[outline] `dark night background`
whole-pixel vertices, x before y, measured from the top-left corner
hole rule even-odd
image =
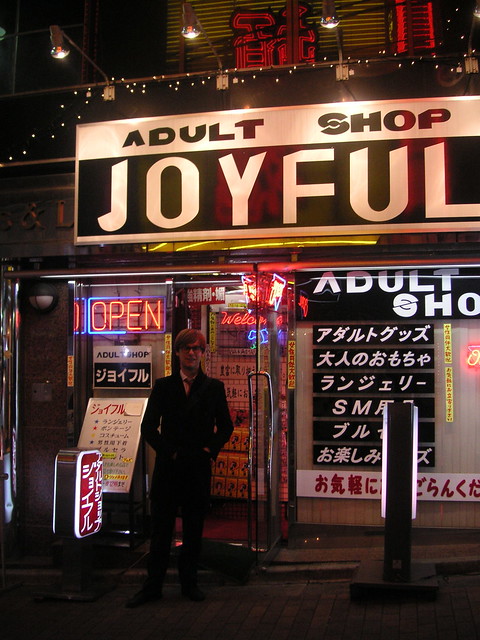
[[[229,109],[358,100],[477,94],[478,73],[475,78],[458,72],[467,51],[475,0],[438,0],[438,69],[429,61],[417,60],[415,68],[399,70],[397,62],[356,67],[354,77],[347,82],[337,82],[330,69],[319,69],[314,83],[310,71],[298,70],[290,76],[285,68],[281,81],[265,72],[261,80],[252,81],[252,72],[235,85],[231,77],[229,91],[215,91],[215,78],[189,79],[185,74],[175,83],[153,81],[154,76],[178,73],[177,63],[167,59],[167,13],[175,3],[164,0],[138,0],[135,4],[113,0],[4,0],[0,5],[0,22],[7,34],[0,43],[0,170],[7,176],[12,164],[47,158],[72,158],[75,154],[75,126],[83,122]],[[109,103],[102,99],[102,78],[74,48],[66,59],[59,61],[50,56],[49,27],[57,23],[97,64],[116,84],[116,99]],[[357,11],[363,2],[337,1],[338,14]],[[229,42],[218,42],[212,37],[228,69],[229,57]],[[248,2],[232,2],[219,5],[248,8]],[[472,45],[476,44],[480,36],[480,22],[473,32]],[[322,5],[319,1],[311,3],[317,12]],[[91,95],[86,93],[87,83],[92,83]],[[205,69],[212,72],[211,58]],[[16,38],[11,35],[17,31],[22,35]]]

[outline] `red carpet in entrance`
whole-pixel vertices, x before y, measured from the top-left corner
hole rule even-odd
[[[204,538],[229,541],[247,541],[248,535],[248,525],[246,519],[226,519],[209,515],[206,520],[204,530]]]

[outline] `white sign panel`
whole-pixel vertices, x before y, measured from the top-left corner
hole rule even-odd
[[[128,493],[131,485],[140,438],[140,428],[147,401],[147,398],[91,398],[88,404],[78,444],[78,448],[95,449],[101,452],[103,463],[103,492],[118,493]]]
[[[480,164],[479,97],[323,104],[269,109],[240,110],[125,120],[79,125],[77,129],[76,173],[76,240],[78,244],[253,237],[280,237],[303,235],[468,230],[477,229],[480,218],[480,184],[470,167]]]
[[[94,347],[93,354],[93,378],[94,388],[152,388],[152,346],[133,347],[101,346]]]
[[[381,499],[382,489],[382,472],[359,471],[348,469],[323,470],[297,470],[297,497],[337,498],[350,499]],[[418,471],[416,500],[423,501],[464,502],[480,502],[480,474],[433,473]]]

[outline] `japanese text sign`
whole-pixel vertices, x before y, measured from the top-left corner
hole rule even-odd
[[[419,407],[419,422],[420,444],[418,452],[418,465],[434,467],[435,441],[434,361],[435,357],[433,324],[367,323],[346,322],[342,324],[313,325],[313,464],[347,466],[379,466],[382,462],[381,447],[384,411],[393,402],[412,402]]]
[[[75,516],[75,535],[79,538],[93,534],[100,530],[102,521],[102,457],[99,451],[90,451],[82,454],[80,461],[80,471],[77,475],[77,492]]]
[[[152,346],[132,347],[99,346],[94,348],[93,359],[94,374],[93,378],[94,388],[151,388],[152,384]]]
[[[349,470],[297,470],[297,497],[304,497],[364,499],[381,499],[382,476],[381,472]],[[434,473],[419,471],[417,479],[417,489],[416,496],[418,501],[471,502],[480,502],[480,474]]]
[[[78,444],[79,447],[95,449],[101,451],[103,462],[103,491],[111,493],[128,493],[131,485],[140,437],[140,428],[147,401],[147,398],[91,398],[88,404]]]
[[[56,458],[56,465],[54,495],[53,531],[58,534],[82,538],[98,532],[102,525],[102,489],[103,469],[102,454],[97,450],[86,450],[80,448],[60,450]]]

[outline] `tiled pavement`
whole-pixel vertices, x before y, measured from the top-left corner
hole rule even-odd
[[[0,640],[218,640],[480,640],[480,546],[477,531],[413,531],[412,564],[434,566],[438,588],[427,596],[414,589],[369,589],[352,597],[352,590],[359,568],[383,559],[383,537],[369,532],[340,535],[335,528],[330,534],[324,527],[319,538],[309,530],[289,539],[289,547],[282,547],[272,565],[253,571],[244,586],[213,571],[200,572],[200,585],[207,595],[205,602],[191,602],[181,597],[175,571],[170,572],[163,599],[135,609],[125,609],[125,602],[139,587],[145,575],[143,549],[133,558],[120,554],[116,561],[95,574],[95,586],[101,587],[107,584],[111,587],[88,601],[73,600],[60,590],[61,597],[52,597],[51,589],[61,576],[58,569],[40,564],[11,565],[7,567],[6,589],[0,591]]]
[[[4,591],[0,597],[0,637],[4,640],[191,640],[195,639],[222,640],[470,640],[480,638],[480,580],[478,576],[451,576],[446,580],[442,579],[435,601],[426,601],[413,595],[400,594],[369,597],[359,600],[351,600],[348,581],[317,582],[313,580],[297,579],[287,582],[250,582],[242,586],[230,584],[208,584],[204,588],[208,598],[202,604],[183,599],[174,585],[167,586],[162,600],[134,609],[126,609],[123,605],[132,592],[131,585],[122,584],[91,602],[78,602],[52,599],[38,600],[34,597],[35,589],[26,584]]]

